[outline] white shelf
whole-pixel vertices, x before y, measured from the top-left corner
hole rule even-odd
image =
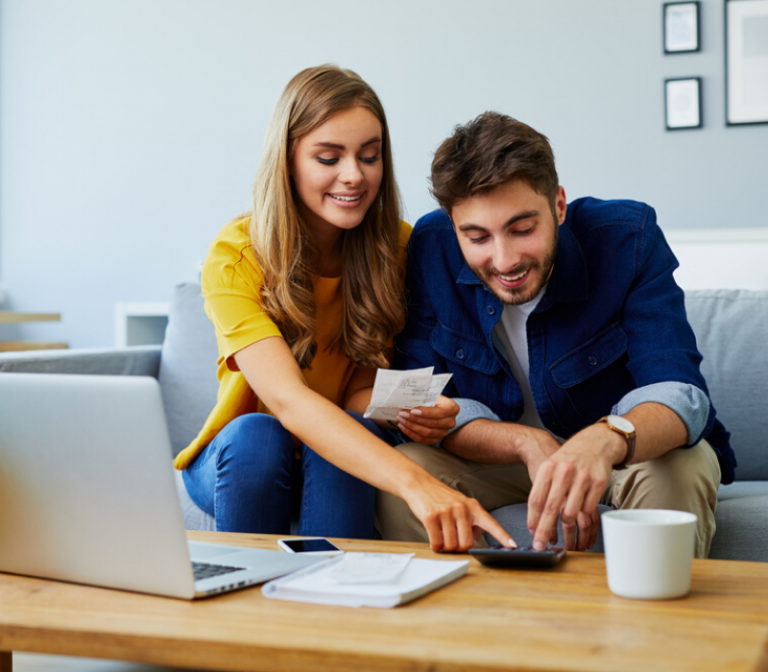
[[[169,302],[117,302],[115,306],[115,347],[121,347],[143,345],[162,344],[168,322]]]

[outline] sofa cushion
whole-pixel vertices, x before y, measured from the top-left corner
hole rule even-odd
[[[115,348],[27,351],[0,353],[0,372],[51,373],[101,375],[132,375],[158,377],[161,351],[158,345]]]
[[[184,448],[195,438],[215,404],[218,390],[217,369],[218,349],[214,328],[204,311],[204,303],[199,283],[184,283],[175,287],[170,307],[168,324],[163,345],[158,378],[160,382],[174,455]]]
[[[768,434],[768,414],[765,403],[768,380],[768,349],[765,344],[768,331],[768,291],[733,290],[721,289],[717,290],[699,290],[686,292],[685,299],[688,318],[696,335],[698,347],[703,356],[702,372],[709,388],[713,404],[720,419],[731,434],[731,443],[738,463],[736,480],[768,480],[768,449],[766,445]]]
[[[175,470],[176,485],[179,499],[181,505],[183,516],[185,529],[192,530],[215,531],[216,527],[214,517],[201,510],[192,500],[187,491],[183,479],[182,471]]]
[[[722,502],[731,499],[745,497],[763,496],[768,497],[768,481],[741,481],[726,485],[721,485],[717,492],[718,502]],[[764,522],[768,529],[768,509],[766,509],[766,516]]]
[[[716,512],[716,532],[712,542],[709,557],[719,559],[768,562],[768,527],[766,523],[768,507],[768,483],[755,483],[763,488],[763,494],[748,495],[741,493],[737,496],[719,500]]]

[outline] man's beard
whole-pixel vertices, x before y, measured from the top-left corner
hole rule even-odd
[[[503,275],[516,275],[530,270],[532,273],[540,268],[541,272],[538,282],[534,285],[529,285],[519,288],[505,288],[492,284],[494,275],[502,275],[499,271],[492,267],[481,269],[471,266],[470,267],[473,272],[498,299],[505,305],[519,305],[527,303],[535,298],[551,277],[557,253],[559,234],[559,227],[555,221],[554,233],[551,245],[547,251],[542,262],[531,262],[520,265],[503,273]]]

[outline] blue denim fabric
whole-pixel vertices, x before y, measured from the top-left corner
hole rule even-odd
[[[675,382],[709,392],[699,369],[701,359],[692,330],[686,318],[683,292],[674,281],[673,272],[679,265],[656,222],[655,210],[644,204],[630,201],[603,201],[585,197],[570,204],[560,232],[555,267],[544,296],[527,321],[530,379],[535,405],[547,430],[566,439],[608,413],[633,391],[660,383]],[[396,342],[395,368],[404,369],[433,366],[436,373],[450,372],[454,375],[444,394],[476,400],[503,421],[516,421],[523,412],[523,396],[504,356],[493,346],[492,333],[504,306],[472,272],[463,259],[449,216],[439,209],[418,220],[408,244],[407,294],[409,299],[408,322]],[[710,402],[707,418],[698,436],[689,436],[691,445],[706,437],[718,455],[724,484],[732,482],[736,464],[729,437]]]
[[[182,474],[189,496],[203,510],[214,517],[218,531],[290,534],[292,503],[300,499],[299,534],[305,536],[322,536],[371,539],[374,533],[375,488],[339,469],[321,457],[303,443],[299,450],[302,459],[297,459],[295,446],[291,435],[276,418],[265,414],[253,413],[238,417],[226,426]],[[388,433],[373,422],[355,413],[348,413],[384,441],[391,442]]]

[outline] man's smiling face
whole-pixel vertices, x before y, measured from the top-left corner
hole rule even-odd
[[[526,303],[534,298],[550,278],[556,257],[559,225],[564,221],[567,207],[564,189],[558,186],[554,213],[546,196],[536,192],[527,181],[517,179],[501,185],[484,194],[469,197],[453,206],[451,214],[455,231],[465,260],[477,277],[505,304],[516,305]]]

